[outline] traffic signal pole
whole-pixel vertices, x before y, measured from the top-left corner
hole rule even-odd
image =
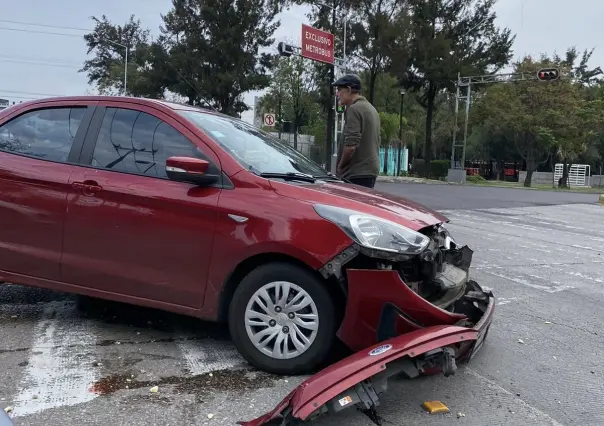
[[[465,183],[466,174],[465,169],[465,156],[467,144],[469,114],[471,99],[471,89],[472,85],[528,81],[551,81],[559,79],[560,76],[558,68],[541,69],[536,72],[509,73],[462,77],[459,75],[456,83],[455,108],[455,125],[452,144],[451,167],[448,172],[447,180],[451,182]],[[462,87],[466,88],[466,92],[464,96],[466,101],[463,144],[456,143],[457,139],[456,137],[458,128],[457,124],[458,120],[459,102],[462,97],[460,91]],[[455,164],[455,158],[456,148],[462,148],[462,159],[458,168]]]
[[[332,129],[335,129],[334,135],[337,130],[337,126],[334,126],[335,106],[334,107],[330,107],[327,112],[326,137],[325,166],[327,170],[335,174],[336,170],[332,166],[332,153],[337,156],[337,152],[334,152],[333,148],[334,144],[332,142]],[[329,76],[329,88],[330,98],[336,99],[332,84],[335,80],[335,64],[330,67]],[[336,27],[336,0],[333,2],[331,22],[332,33],[335,33]],[[334,136],[334,141],[337,140]]]

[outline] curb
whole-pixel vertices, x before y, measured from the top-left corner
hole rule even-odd
[[[378,176],[377,182],[388,183],[402,183],[425,184],[430,184],[435,185],[433,184],[448,185],[459,185],[455,182],[451,182],[432,180],[428,180],[420,178],[410,178],[382,176]]]

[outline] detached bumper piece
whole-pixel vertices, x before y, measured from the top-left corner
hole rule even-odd
[[[393,377],[414,378],[420,375],[442,372],[447,376],[455,373],[457,362],[469,361],[481,347],[488,332],[493,316],[495,300],[491,292],[484,292],[475,281],[468,281],[464,284],[459,297],[449,311],[438,307],[424,299],[407,286],[396,271],[349,269],[347,273],[348,288],[346,312],[338,336],[348,347],[357,352],[314,375],[295,389],[270,412],[254,420],[238,423],[244,426],[278,425],[287,426],[308,420],[327,413],[335,413],[353,407],[364,413],[375,423],[380,425],[381,421],[376,411],[380,395],[387,391],[387,381]]]
[[[272,411],[254,420],[238,423],[244,426],[276,425],[289,426],[302,421],[311,420],[323,414],[330,413],[334,414],[348,408],[355,407],[364,413],[376,424],[382,424],[376,410],[379,405],[379,396],[387,391],[387,380],[394,376],[414,378],[427,371],[437,368],[444,371],[446,375],[454,374],[456,368],[455,357],[455,348],[461,345],[473,346],[479,336],[479,331],[457,326],[435,326],[413,332],[382,342],[378,345],[356,353],[323,370],[303,383],[291,393]]]

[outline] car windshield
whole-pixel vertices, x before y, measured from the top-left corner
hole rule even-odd
[[[247,123],[237,119],[190,110],[179,110],[178,112],[192,122],[227,151],[241,164],[249,170],[258,174],[298,174],[302,173],[316,177],[328,177],[328,172],[311,160],[285,143],[265,132]]]

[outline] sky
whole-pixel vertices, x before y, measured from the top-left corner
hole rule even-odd
[[[123,24],[133,13],[153,35],[158,35],[162,16],[171,8],[171,0],[42,0],[0,0],[2,12],[0,16],[0,98],[16,102],[56,95],[84,95],[94,90],[88,84],[86,74],[77,72],[87,58],[85,43],[82,36],[94,26],[90,17],[105,15],[113,22]],[[509,28],[517,35],[513,50],[516,59],[528,54],[552,53],[557,52],[563,54],[567,47],[576,46],[579,50],[595,48],[590,65],[604,67],[604,46],[601,41],[601,18],[604,14],[604,0],[575,0],[571,3],[566,0],[498,0],[495,8],[498,26]],[[275,34],[276,43],[280,41],[292,41],[300,38],[301,24],[307,22],[304,8],[293,8],[280,14],[281,25]],[[262,92],[251,92],[245,95],[245,102],[253,109],[254,98]],[[254,114],[252,110],[243,113],[243,119],[251,122]],[[72,30],[54,27],[80,28],[84,30]]]

